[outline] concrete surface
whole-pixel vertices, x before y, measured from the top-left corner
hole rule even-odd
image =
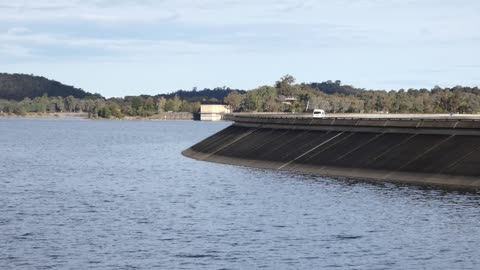
[[[278,117],[274,116],[262,117],[247,115],[233,116],[234,124],[184,151],[184,155],[195,159],[213,162],[278,170],[285,170],[329,176],[337,176],[386,181],[435,185],[472,189],[480,189],[480,121],[473,119],[440,119],[436,118],[370,119],[364,118],[342,119],[337,118],[325,119]]]

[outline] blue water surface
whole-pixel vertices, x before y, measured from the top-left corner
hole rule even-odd
[[[349,179],[332,179],[315,176],[223,165],[192,160],[181,155],[181,151],[229,125],[225,122],[210,123],[200,122],[120,121],[0,119],[0,269],[291,269],[478,269],[480,262],[480,195],[384,183],[375,184]]]

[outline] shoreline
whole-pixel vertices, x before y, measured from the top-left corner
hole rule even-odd
[[[89,118],[88,117],[88,113],[28,113],[24,116],[13,114],[4,113],[0,113],[0,119],[91,119]]]
[[[28,113],[24,116],[14,114],[0,113],[0,119],[42,119],[63,120],[67,119],[84,120],[91,120],[124,121],[200,121],[195,119],[191,113],[186,113],[166,113],[158,114],[151,116],[147,117],[133,116],[126,116],[123,118],[100,118],[102,117],[90,118],[88,117],[88,113]]]

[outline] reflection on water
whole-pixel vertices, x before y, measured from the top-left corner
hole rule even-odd
[[[179,152],[230,124],[226,123],[56,120],[2,119],[0,125],[0,269],[254,269],[258,268],[281,269],[322,269],[335,268],[358,269],[477,269],[480,260],[479,195],[389,184],[374,184],[345,179],[333,179],[201,162],[182,157]]]

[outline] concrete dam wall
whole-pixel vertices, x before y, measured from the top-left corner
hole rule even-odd
[[[323,118],[280,116],[256,116],[241,115],[230,117],[234,124],[191,147],[183,152],[184,155],[195,159],[213,162],[278,170],[285,170],[327,176],[335,176],[374,180],[476,189],[480,188],[480,120],[460,118],[446,118],[442,119],[424,118]]]

